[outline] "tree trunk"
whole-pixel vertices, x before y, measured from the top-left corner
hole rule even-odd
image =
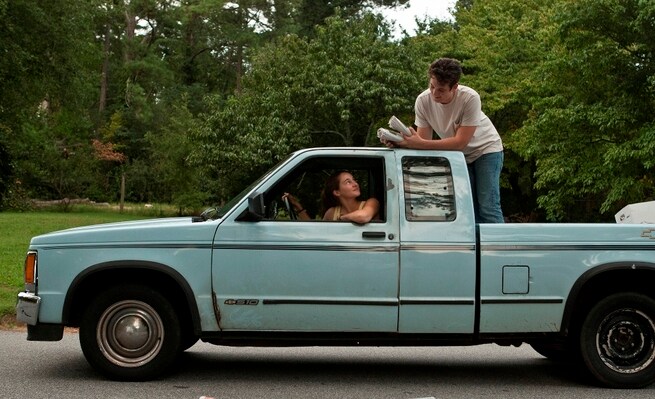
[[[122,213],[124,208],[125,192],[125,173],[123,170],[121,173],[120,198],[120,200],[119,207],[120,213]]]
[[[236,72],[235,93],[239,95],[242,91],[242,85],[243,63],[243,46],[239,44],[237,45],[236,64]]]
[[[108,78],[110,43],[110,39],[111,29],[108,24],[106,29],[103,48],[103,62],[102,66],[100,87],[99,108],[100,120],[102,120],[102,114],[104,113],[106,106],[107,90],[108,82]]]
[[[129,4],[125,4],[125,19],[126,27],[125,25],[126,41],[127,45],[124,54],[124,60],[126,63],[133,60],[132,46],[132,42],[135,37],[136,25],[136,16],[132,14],[129,8]]]

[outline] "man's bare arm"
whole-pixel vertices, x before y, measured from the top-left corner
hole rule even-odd
[[[410,127],[410,131],[412,132],[412,136],[405,137],[405,140],[393,144],[398,147],[416,149],[439,150],[462,150],[467,146],[476,130],[476,126],[460,126],[456,131],[455,136],[438,140],[432,140],[432,129],[429,127],[420,127],[416,130]]]

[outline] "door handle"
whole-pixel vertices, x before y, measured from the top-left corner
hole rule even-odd
[[[367,231],[366,231],[362,233],[362,237],[365,238],[385,238],[386,234],[385,232]]]

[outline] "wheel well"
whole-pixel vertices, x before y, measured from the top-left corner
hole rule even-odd
[[[572,290],[566,305],[563,321],[563,329],[568,335],[576,334],[585,316],[598,301],[610,295],[621,292],[633,292],[640,293],[655,299],[652,288],[655,281],[655,270],[652,266],[637,268],[633,265],[622,267],[612,267],[606,271],[595,273],[587,278],[581,278]]]
[[[82,313],[92,297],[98,292],[114,286],[129,283],[144,285],[156,290],[165,296],[175,308],[180,320],[181,328],[188,328],[197,336],[200,332],[200,322],[196,304],[189,289],[185,290],[175,278],[163,271],[131,265],[124,265],[119,267],[99,267],[95,270],[79,277],[73,283],[67,294],[64,307],[63,322],[66,326],[79,327]]]

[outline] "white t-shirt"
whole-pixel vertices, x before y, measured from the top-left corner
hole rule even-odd
[[[415,126],[420,127],[430,127],[442,138],[453,137],[460,126],[477,126],[475,132],[470,142],[463,151],[467,163],[471,163],[484,154],[503,151],[502,140],[490,119],[482,112],[480,96],[476,91],[467,86],[459,85],[451,101],[447,104],[441,104],[433,100],[429,88],[417,97],[415,104]]]

